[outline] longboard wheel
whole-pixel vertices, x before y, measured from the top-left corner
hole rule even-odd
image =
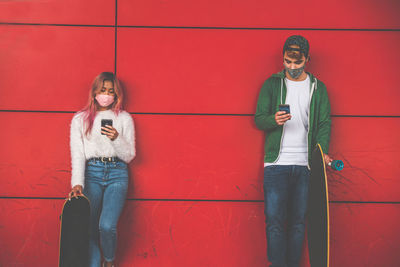
[[[343,161],[339,160],[334,160],[329,164],[333,170],[340,171],[344,168],[344,164]]]

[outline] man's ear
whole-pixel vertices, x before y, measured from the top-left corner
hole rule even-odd
[[[306,58],[306,63],[310,61],[311,59],[310,55],[309,54],[307,60]]]

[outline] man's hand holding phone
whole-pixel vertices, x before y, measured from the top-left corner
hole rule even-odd
[[[290,115],[292,114],[288,114],[284,111],[278,111],[275,115],[275,120],[278,125],[284,125],[286,121],[290,120],[292,116]]]
[[[278,125],[284,125],[286,121],[290,120],[292,116],[291,117],[290,110],[290,106],[286,104],[287,105],[279,105],[279,110],[275,115],[275,120]]]

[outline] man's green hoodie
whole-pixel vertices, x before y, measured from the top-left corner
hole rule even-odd
[[[262,87],[259,95],[255,117],[256,126],[261,130],[266,131],[265,142],[265,149],[264,162],[271,163],[277,161],[280,152],[284,126],[279,126],[275,120],[275,114],[279,109],[279,104],[285,104],[287,90],[285,80],[285,70],[275,74],[266,80]],[[324,153],[328,153],[331,128],[330,107],[326,86],[320,81],[315,78],[311,73],[307,73],[310,78],[310,92],[311,100],[309,108],[308,144],[308,160],[310,166],[312,151],[319,142]]]

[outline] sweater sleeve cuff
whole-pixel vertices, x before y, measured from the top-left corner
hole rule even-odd
[[[77,177],[73,177],[71,180],[71,186],[72,188],[77,185],[81,185],[83,189],[84,187],[84,179],[78,179]]]
[[[120,135],[118,135],[117,138],[112,141],[111,142],[112,146],[117,149],[121,148],[122,147],[126,144],[125,143],[122,136]]]

